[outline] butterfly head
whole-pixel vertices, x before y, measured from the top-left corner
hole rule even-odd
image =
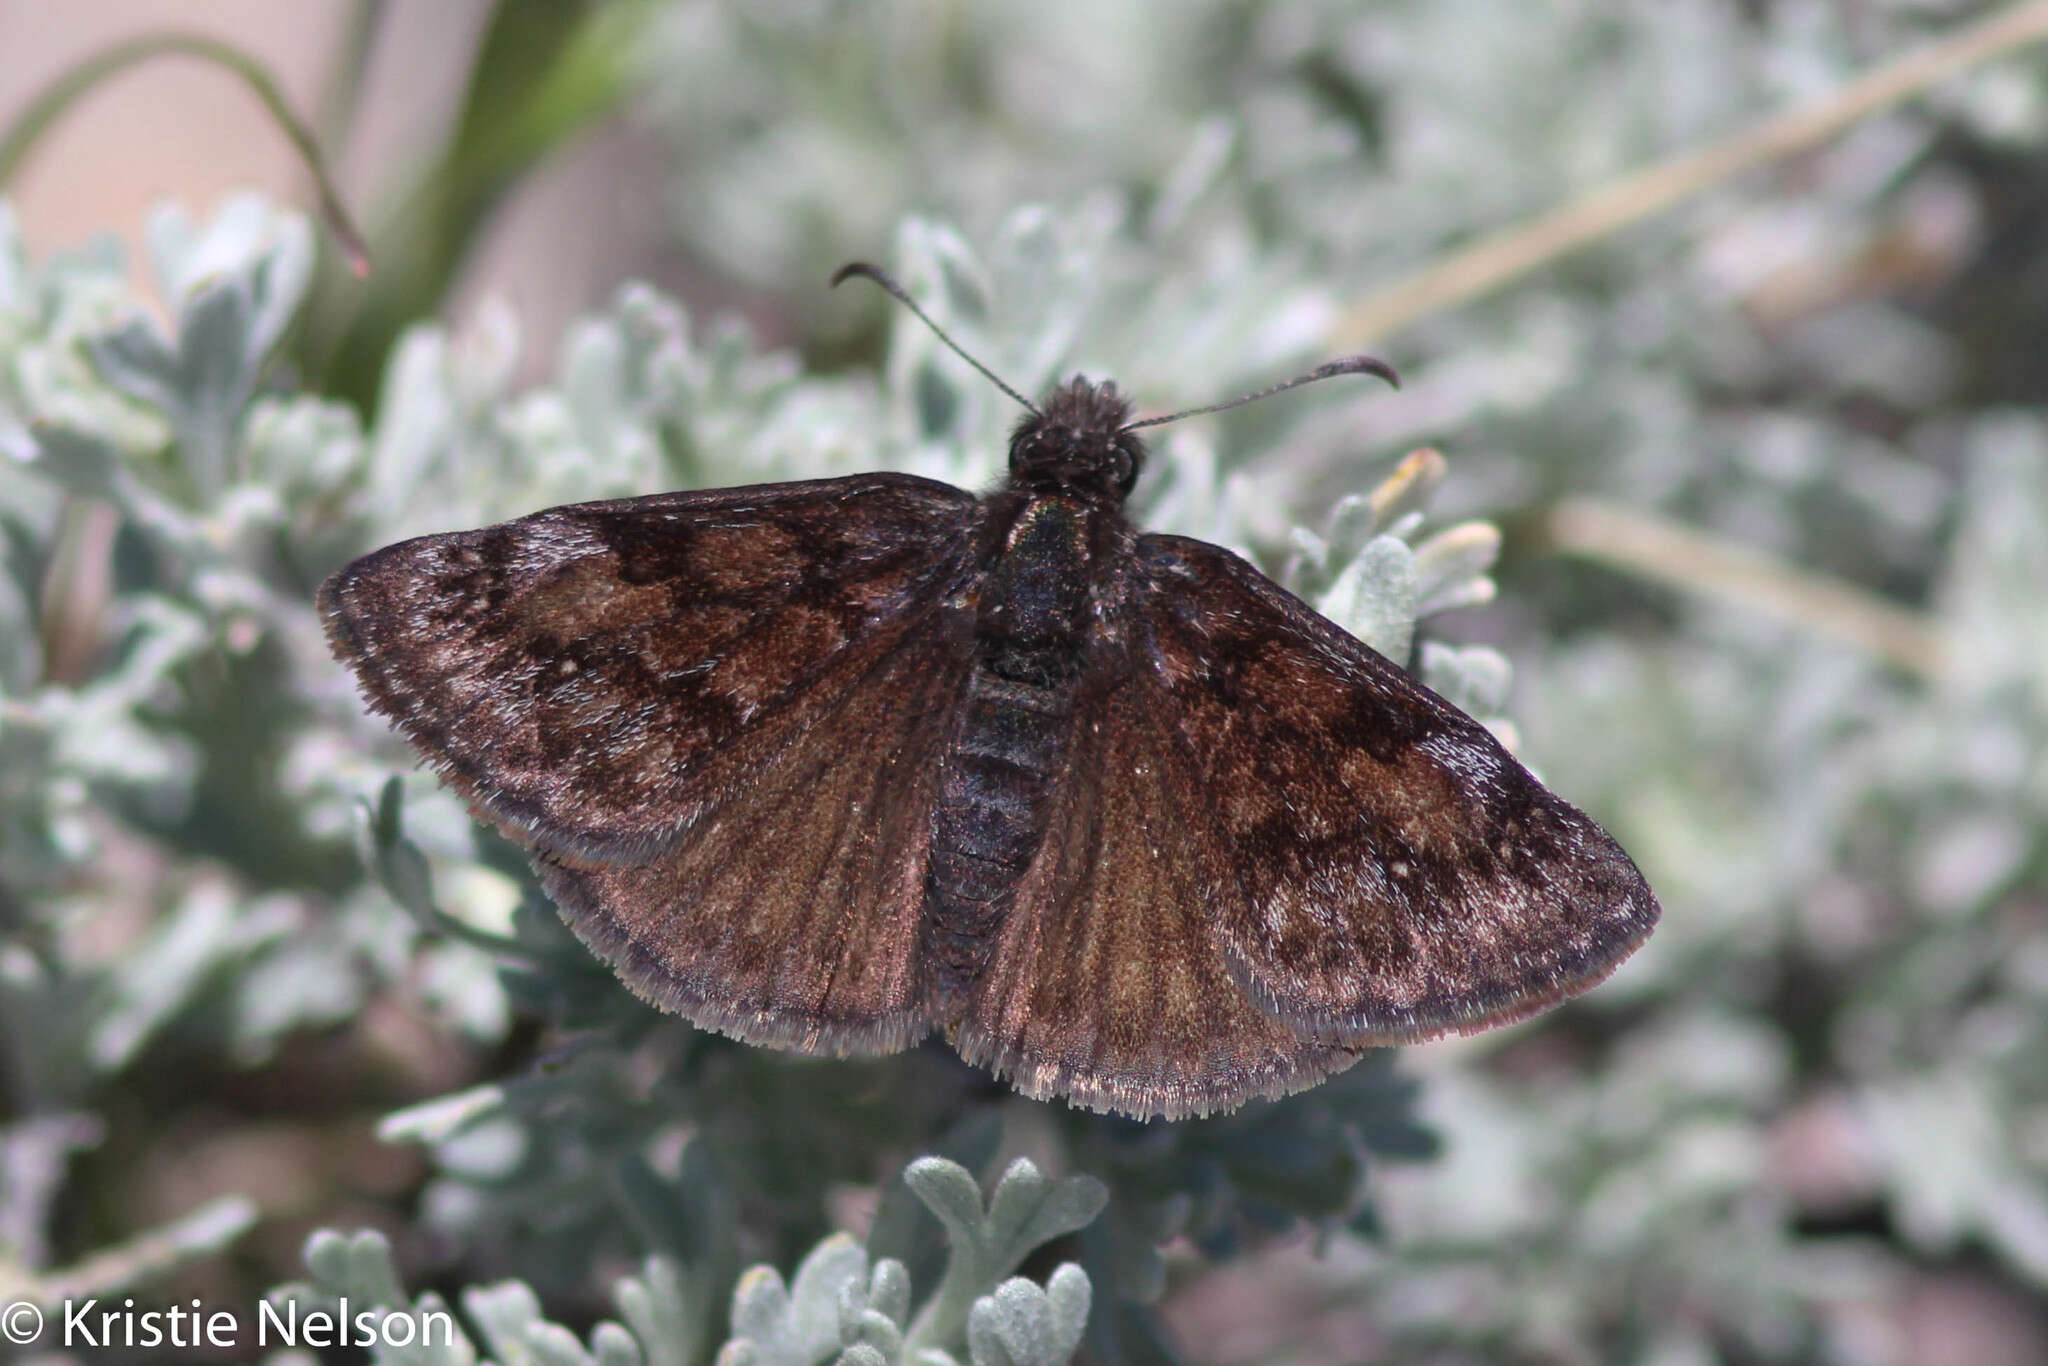
[[[1351,356],[1328,362],[1307,373],[1233,399],[1132,421],[1130,404],[1109,381],[1096,385],[1078,376],[1048,394],[1041,406],[1036,406],[958,344],[918,304],[904,288],[880,268],[858,260],[839,268],[831,283],[857,277],[872,281],[912,311],[944,344],[1029,412],[1012,434],[1009,488],[1021,492],[1066,494],[1111,507],[1122,505],[1134,486],[1145,459],[1145,448],[1135,430],[1228,409],[1298,386],[1342,374],[1374,374],[1399,387],[1397,374],[1384,362],[1369,356]]]
[[[1021,491],[1070,493],[1098,503],[1121,504],[1133,488],[1146,456],[1142,440],[1127,428],[1132,407],[1111,382],[1096,385],[1078,376],[1047,395],[1039,408],[1022,419],[1012,436],[1009,455],[1010,487]]]

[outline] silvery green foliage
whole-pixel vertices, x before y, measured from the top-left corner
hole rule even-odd
[[[924,1158],[910,1165],[903,1179],[948,1231],[948,1263],[942,1280],[913,1318],[911,1278],[903,1263],[886,1257],[870,1262],[866,1250],[845,1234],[826,1238],[807,1256],[788,1285],[771,1267],[757,1267],[743,1276],[735,1289],[731,1317],[733,1336],[718,1353],[717,1366],[986,1366],[1062,1366],[1078,1349],[1092,1296],[1088,1275],[1071,1262],[1059,1266],[1043,1285],[1009,1274],[1026,1255],[1047,1241],[1082,1229],[1102,1210],[1107,1191],[1090,1177],[1049,1180],[1027,1159],[1016,1159],[1000,1178],[985,1208],[975,1179],[964,1167],[941,1158]]]
[[[2017,58],[1972,72],[1778,172],[1746,176],[1482,302],[1419,323],[1394,340],[1403,399],[1347,409],[1346,441],[1314,423],[1279,441],[1225,424],[1153,434],[1174,479],[1148,493],[1152,515],[1177,530],[1273,551],[1296,529],[1269,512],[1363,492],[1348,461],[1429,440],[1450,451],[1452,517],[1590,491],[1924,606],[1949,649],[1941,678],[1922,682],[1767,614],[1600,583],[1551,607],[1523,583],[1495,618],[1520,634],[1518,718],[1546,778],[1613,828],[1658,888],[1668,916],[1637,963],[1535,1037],[1543,1068],[1459,1067],[1432,1085],[1428,1107],[1452,1142],[1444,1165],[1387,1182],[1402,1254],[1363,1273],[1331,1266],[1328,1300],[1378,1326],[1387,1350],[1684,1360],[1855,1352],[1918,1276],[1958,1268],[2022,1297],[2042,1286],[2048,1179],[2039,1057],[2048,662],[2038,638],[2043,448],[2031,258],[2000,202],[2048,142],[2048,102],[2039,62]],[[940,203],[980,242],[1021,197],[1064,203],[1107,244],[1097,262],[1141,251],[1172,302],[1093,316],[1079,331],[1096,364],[1160,407],[1218,396],[1213,367],[1248,357],[1258,321],[1308,319],[1262,373],[1309,354],[1341,308],[1453,245],[1825,91],[1978,11],[1892,0],[1846,10],[1819,0],[1514,7],[1471,3],[1150,4],[977,7],[938,19],[916,6],[676,7],[656,98],[686,173],[677,219],[690,241],[743,276],[782,287],[874,249],[901,202]],[[1357,503],[1294,544],[1288,584],[1400,657],[1409,603],[1425,604],[1420,546]],[[1493,722],[1508,677],[1499,655],[1424,643],[1412,660],[1434,686]],[[1473,587],[1490,548],[1439,529],[1438,553]],[[1943,294],[1981,252],[1976,296]],[[2006,302],[1989,323],[1961,312],[1987,295]]]
[[[788,1283],[772,1266],[758,1265],[740,1275],[730,1303],[730,1337],[714,1356],[719,1366],[1065,1366],[1079,1346],[1090,1305],[1090,1281],[1077,1265],[1061,1264],[1042,1285],[1010,1273],[1025,1256],[1049,1240],[1075,1232],[1100,1213],[1106,1192],[1087,1176],[1052,1181],[1021,1157],[1005,1172],[984,1208],[973,1178],[964,1168],[937,1157],[913,1163],[904,1179],[946,1226],[951,1240],[947,1270],[937,1290],[925,1288],[921,1308],[903,1262],[875,1257],[848,1234],[829,1234],[805,1256]],[[656,1256],[611,1289],[621,1321],[598,1322],[585,1339],[546,1318],[533,1287],[517,1279],[460,1292],[460,1317],[433,1291],[411,1298],[394,1267],[389,1240],[373,1230],[349,1236],[324,1229],[310,1237],[304,1254],[311,1281],[279,1287],[267,1298],[280,1315],[322,1310],[354,1320],[366,1310],[373,1318],[367,1355],[380,1366],[689,1366],[703,1359],[708,1321],[688,1268]]]
[[[352,1339],[379,1366],[682,1366],[696,1359],[691,1339],[676,1332],[683,1316],[675,1294],[675,1269],[660,1258],[649,1259],[638,1276],[624,1278],[613,1287],[613,1299],[623,1321],[600,1321],[584,1338],[545,1317],[533,1288],[517,1280],[464,1289],[458,1296],[459,1314],[436,1292],[408,1295],[393,1261],[389,1239],[374,1230],[348,1235],[323,1229],[309,1237],[303,1257],[311,1280],[278,1287],[266,1297],[278,1322],[297,1325],[319,1311],[348,1321]],[[367,1313],[368,1340],[355,1324]]]
[[[1038,1245],[1084,1228],[1102,1211],[1108,1192],[1097,1179],[1081,1175],[1056,1182],[1040,1173],[1028,1159],[1019,1158],[1005,1171],[984,1208],[972,1176],[956,1163],[927,1157],[907,1167],[903,1179],[946,1228],[949,1260],[943,1281],[907,1331],[906,1349],[918,1357],[956,1345],[964,1327],[974,1366],[1050,1366],[1071,1356],[1082,1332],[1089,1306],[1089,1282],[1079,1267],[1066,1263],[1053,1274],[1043,1289],[1010,1274]]]
[[[292,516],[286,497],[244,439],[270,350],[296,304],[310,263],[309,228],[253,199],[233,200],[203,231],[168,209],[152,220],[155,273],[178,313],[171,335],[161,335],[129,294],[117,256],[105,248],[36,269],[22,259],[11,231],[1,230],[0,425],[10,443],[0,511],[9,549],[0,614],[7,655],[0,673],[0,828],[12,894],[25,897],[68,877],[76,889],[60,901],[32,906],[23,931],[120,912],[119,897],[101,898],[75,874],[146,833],[207,842],[202,804],[216,801],[223,744],[261,745],[261,724],[228,738],[203,729],[240,689],[269,689],[284,657],[318,636],[277,554]],[[323,917],[305,895],[239,887],[216,866],[177,859],[144,894],[151,912],[118,955],[26,955],[0,986],[0,1001],[23,1073],[46,1099],[79,1098],[134,1059],[152,1038],[205,1003],[230,1053],[260,1058],[284,1028],[345,1017],[360,1003],[360,960],[400,963],[408,949],[388,911],[366,899],[355,917]],[[81,634],[76,659],[50,654],[59,624]],[[38,592],[56,590],[56,616],[39,614]],[[63,1020],[62,1029],[26,1029],[31,1019]],[[237,833],[261,841],[256,820]]]
[[[1019,202],[1054,202],[1096,241],[1095,265],[1133,255],[1149,287],[1137,307],[1098,289],[1087,312],[1051,303],[1082,339],[1082,360],[1159,405],[1219,397],[1224,384],[1313,357],[1347,305],[1477,233],[1546,209],[1627,171],[1838,87],[1881,54],[1902,52],[1958,18],[1954,7],[1890,0],[1860,7],[1853,22],[1824,0],[1741,6],[1708,0],[1553,8],[1478,3],[1206,0],[1160,12],[1150,0],[978,7],[940,17],[915,4],[673,5],[650,43],[650,105],[676,148],[676,220],[691,245],[762,286],[796,294],[848,257],[874,255],[905,211],[936,205],[980,243],[1001,238]],[[1937,147],[1945,125],[2006,148],[2041,138],[2048,109],[2024,64],[2001,64],[1856,130],[1808,176],[1704,196],[1521,288],[1421,325],[1396,340],[1410,398],[1352,420],[1367,450],[1456,435],[1463,505],[1500,507],[1568,486],[1678,505],[1708,524],[1797,556],[1820,549],[1859,575],[1908,572],[1939,491],[1882,440],[1831,441],[1831,425],[1808,405],[1709,401],[1791,379],[1809,395],[1937,401],[1956,373],[1932,328],[1881,293],[1826,309],[1827,272],[1887,246],[1939,255],[1969,233],[1981,210]],[[1323,494],[1351,449],[1253,442],[1261,462]],[[1033,299],[1063,300],[1072,278],[1049,278]],[[998,350],[1027,386],[1043,376]],[[1201,517],[1175,514],[1177,527],[1204,535]],[[1259,509],[1268,542],[1287,527]]]
[[[907,208],[935,203],[980,233],[1016,203],[1127,189],[1162,224],[1201,218],[1204,243],[1254,266],[1263,250],[1315,256],[1324,273],[1380,267],[1398,254],[1551,201],[1559,185],[1583,184],[1632,166],[1683,135],[1825,87],[1856,55],[1817,3],[1778,4],[1758,13],[1705,3],[1501,10],[1477,0],[1361,6],[1330,0],[1272,6],[1248,0],[1201,0],[1164,9],[1140,0],[978,7],[940,14],[915,4],[851,6],[796,1],[759,5],[676,4],[665,12],[649,54],[650,100],[676,156],[675,216],[685,236],[738,274],[773,287],[821,275],[883,237]],[[1930,21],[1923,6],[1875,5],[1859,38],[1882,51]],[[1228,199],[1204,198],[1207,180],[1230,181]]]
[[[1226,1293],[1369,1324],[1385,1357],[1853,1361],[1931,1279],[1957,1274],[2013,1298],[2042,1286],[2041,898],[2048,671],[2038,627],[2045,429],[2035,388],[1982,389],[1971,378],[2039,351],[1963,339],[1925,298],[1998,227],[1998,194],[1971,158],[2038,164],[2045,111],[2037,61],[1977,71],[1778,173],[1754,175],[1388,344],[1407,385],[1397,400],[1350,381],[1154,432],[1143,519],[1255,552],[1296,590],[1397,650],[1430,542],[1458,592],[1483,592],[1489,547],[1456,532],[1469,519],[1590,491],[1922,605],[1949,645],[1949,669],[1926,683],[1766,615],[1516,560],[1486,630],[1516,662],[1522,753],[1638,856],[1668,913],[1643,955],[1584,1002],[1436,1062],[1421,1108],[1447,1142],[1434,1169],[1370,1162],[1429,1151],[1412,1084],[1375,1059],[1290,1104],[1169,1131],[1072,1116],[1053,1126],[1071,1160],[1115,1192],[1079,1243],[1095,1292],[1089,1342],[1106,1361],[1171,1359],[1141,1301],[1180,1319]],[[289,600],[357,549],[577,497],[889,465],[984,485],[998,469],[1009,405],[880,299],[811,302],[845,256],[885,260],[997,369],[1025,388],[1076,366],[1120,380],[1149,412],[1223,397],[1322,358],[1343,309],[1454,243],[1827,88],[1966,12],[1907,0],[1517,7],[1430,3],[1143,6],[1132,0],[1075,19],[1062,7],[674,6],[658,95],[678,110],[687,231],[700,252],[778,294],[811,335],[890,318],[882,384],[820,380],[635,291],[581,329],[551,384],[515,394],[516,328],[501,313],[414,334],[392,360],[379,420],[259,384],[234,459],[288,511]],[[519,867],[420,776],[304,634],[273,809],[337,849],[368,827],[372,862],[417,855],[373,887],[347,866],[330,896],[355,952],[355,986],[418,966],[449,1026],[490,1040],[518,1007],[580,1030],[544,1067],[411,1109],[386,1127],[434,1156],[424,1220],[476,1247],[512,1249],[549,1301],[600,1256],[699,1247],[678,1282],[714,1315],[741,1264],[799,1262],[829,1182],[873,1183],[848,1155],[945,1150],[985,1175],[1010,1109],[951,1125],[971,1082],[922,1054],[889,1071],[800,1066],[694,1035],[637,1007],[565,937]],[[258,999],[290,1020],[300,991],[239,992],[240,965],[299,942],[306,918],[208,950],[254,898],[243,883],[165,884],[150,933],[95,962],[76,937],[43,954],[54,886],[115,830],[184,801],[198,760],[223,748],[146,722],[176,663],[241,637],[132,572],[116,599],[136,645],[58,697],[42,691],[36,571],[63,532],[64,495],[28,469],[44,422],[122,457],[146,487],[168,459],[169,418],[103,381],[83,343],[120,327],[131,293],[103,252],[35,265],[0,250],[0,813],[10,894],[26,879],[31,936],[0,920],[1,1046],[44,1099],[76,1095],[80,1039],[128,1059],[168,1028],[229,1041],[208,1001]],[[1449,453],[1438,522],[1324,512],[1423,442]],[[1502,657],[1423,640],[1405,662],[1497,724]],[[873,1253],[939,1275],[936,1222],[885,1197]],[[1326,1231],[1327,1259],[1276,1263],[1232,1255],[1306,1222]],[[65,924],[103,924],[117,896],[88,883],[65,894]],[[815,1124],[748,1127],[744,1115],[799,1105]],[[1994,256],[1993,294],[2025,300],[2008,258]],[[1878,266],[1932,262],[1902,290]],[[392,820],[362,819],[397,774]]]
[[[1397,662],[1410,663],[1417,620],[1447,610],[1492,602],[1497,588],[1488,573],[1502,545],[1499,531],[1487,522],[1467,521],[1420,537],[1425,507],[1448,468],[1440,453],[1425,448],[1413,453],[1371,493],[1344,497],[1336,504],[1322,533],[1299,527],[1290,534],[1294,553],[1284,577],[1320,613]],[[1512,728],[1499,716],[1511,678],[1509,662],[1497,652],[1482,646],[1457,648],[1426,641],[1420,652],[1419,677],[1453,704],[1512,735]]]
[[[1680,1291],[1704,1297],[1718,1329],[1765,1356],[1787,1358],[1851,1304],[1883,1302],[1901,1272],[1889,1253],[1869,1239],[1797,1231],[1803,1212],[1886,1208],[1911,1255],[1936,1260],[1978,1246],[2022,1285],[2048,1282],[2048,1166],[2027,1137],[2047,1097],[2035,1061],[2045,1044],[2041,938],[2007,918],[2038,899],[2040,833],[2048,824],[2038,760],[2048,742],[2048,653],[2037,610],[2048,438],[2035,419],[2001,414],[1963,433],[1971,464],[1939,590],[1952,660],[1946,682],[1917,684],[1839,650],[1745,621],[1702,621],[1700,640],[1653,657],[1613,644],[1550,661],[1528,714],[1535,733],[1583,737],[1551,755],[1552,777],[1597,801],[1603,788],[1635,796],[1616,823],[1675,908],[1637,970],[1609,988],[1620,1002],[1656,1003],[1599,1070],[1530,1082],[1476,1070],[1434,1079],[1425,1111],[1456,1139],[1439,1168],[1387,1191],[1385,1218],[1405,1235],[1407,1254],[1356,1284],[1366,1312],[1422,1340],[1438,1321],[1402,1308],[1452,1294],[1482,1310],[1461,1327],[1473,1340],[1550,1341],[1573,1351],[1605,1340],[1615,1319],[1634,1323],[1680,1357],[1705,1348],[1701,1329],[1652,1320],[1647,1308]],[[1792,1037],[1743,983],[1777,983],[1793,970],[1834,987],[1809,996],[1810,1034]],[[1672,750],[1714,754],[1719,783],[1675,781]],[[1805,1078],[1798,1049],[1818,1052],[1825,1079]],[[1486,1250],[1517,1247],[1512,1267]]]
[[[188,503],[204,505],[220,501],[232,479],[242,423],[270,353],[306,289],[313,258],[310,225],[298,218],[280,218],[259,199],[233,199],[203,234],[175,207],[154,214],[149,231],[155,274],[169,295],[179,301],[176,337],[163,338],[150,320],[134,316],[114,331],[90,338],[86,346],[100,377],[117,391],[163,416],[181,458],[177,471]]]

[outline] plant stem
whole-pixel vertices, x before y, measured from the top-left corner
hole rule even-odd
[[[1968,68],[2022,46],[2048,38],[2048,0],[2027,0],[1965,27],[1930,46],[1884,65],[1815,103],[1782,113],[1731,137],[1621,177],[1541,217],[1484,238],[1372,296],[1343,316],[1330,333],[1331,346],[1340,352],[1359,349],[1424,318],[1481,297],[1567,253],[1655,213],[1743,171],[1820,144],[1863,119]]]
[[[1598,560],[1697,594],[1719,598],[1830,635],[1875,654],[1925,679],[1939,679],[1947,663],[1946,644],[1936,624],[1921,614],[1883,600],[1841,580],[1786,564],[1754,550],[1737,546],[1639,510],[1588,499],[1565,499],[1550,510],[1544,529],[1554,548]]]

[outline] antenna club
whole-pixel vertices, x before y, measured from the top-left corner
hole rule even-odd
[[[1369,374],[1381,378],[1397,391],[1403,387],[1398,373],[1392,365],[1385,361],[1369,355],[1358,355],[1331,362],[1330,374],[1355,373]]]
[[[1366,355],[1353,355],[1328,362],[1305,374],[1233,399],[1127,423],[1122,429],[1126,431],[1164,424],[1192,416],[1222,411],[1310,383],[1345,374],[1369,374],[1384,380],[1398,390],[1400,384],[1397,372],[1385,361]]]

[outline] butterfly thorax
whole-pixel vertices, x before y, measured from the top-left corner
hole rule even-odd
[[[1134,485],[1146,455],[1141,439],[1124,427],[1131,417],[1131,406],[1111,382],[1096,385],[1078,376],[1048,394],[1037,411],[1024,418],[1011,436],[1008,485],[1013,491],[1069,495],[1100,506],[1120,507]]]
[[[932,819],[924,929],[928,981],[941,1019],[951,1013],[980,976],[1021,883],[1043,843],[1058,775],[1066,769],[1094,616],[1095,589],[1131,533],[1118,512],[1072,492],[1032,494],[1012,490],[989,497],[989,532],[976,596],[973,664],[941,771]]]

